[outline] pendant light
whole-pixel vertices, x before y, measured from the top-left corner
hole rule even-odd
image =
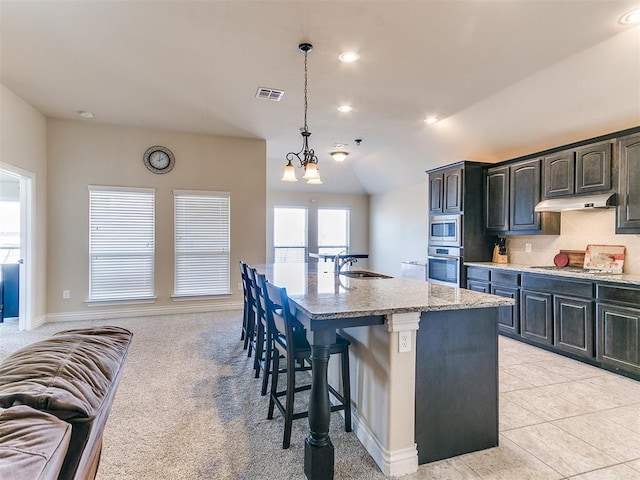
[[[308,140],[311,135],[308,129],[307,118],[308,105],[307,96],[308,73],[307,68],[307,55],[313,48],[312,44],[308,43],[301,43],[298,47],[300,51],[304,54],[304,126],[301,130],[301,134],[303,138],[302,149],[297,152],[290,152],[285,156],[288,162],[286,166],[281,180],[285,182],[296,182],[295,168],[291,161],[296,160],[300,163],[300,167],[304,168],[305,172],[302,178],[306,180],[310,184],[322,184],[317,167],[318,159],[313,149],[309,148]]]

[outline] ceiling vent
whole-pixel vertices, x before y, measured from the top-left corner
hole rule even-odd
[[[256,98],[274,101],[280,101],[284,95],[284,91],[268,88],[263,87],[259,87],[256,94]]]

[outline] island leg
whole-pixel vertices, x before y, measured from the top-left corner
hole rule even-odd
[[[329,435],[330,413],[329,393],[327,375],[329,356],[329,345],[335,341],[335,331],[318,331],[313,333],[313,339],[311,347],[312,381],[309,403],[309,423],[310,433],[305,442],[305,449],[304,470],[308,480],[329,480],[334,478],[334,448]]]

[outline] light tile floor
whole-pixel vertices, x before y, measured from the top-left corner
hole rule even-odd
[[[443,461],[421,466],[418,473],[405,478],[409,479],[458,480],[544,480],[548,479],[595,480],[640,480],[640,382],[611,373],[523,343],[501,336],[499,340],[500,403],[499,430],[499,447],[464,455]]]

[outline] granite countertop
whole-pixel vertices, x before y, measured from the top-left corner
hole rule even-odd
[[[298,309],[311,318],[318,320],[425,311],[454,310],[507,306],[515,304],[512,299],[471,291],[466,289],[439,285],[421,280],[400,277],[388,278],[353,278],[334,274],[332,263],[290,264],[276,264],[254,265],[258,272],[266,275],[268,280],[276,285],[287,288],[287,293]]]
[[[614,274],[581,272],[574,269],[568,270],[561,268],[547,270],[528,265],[518,264],[507,264],[488,262],[465,262],[464,266],[471,266],[531,273],[577,279],[583,279],[601,282],[631,285],[640,286],[640,275],[630,274]]]

